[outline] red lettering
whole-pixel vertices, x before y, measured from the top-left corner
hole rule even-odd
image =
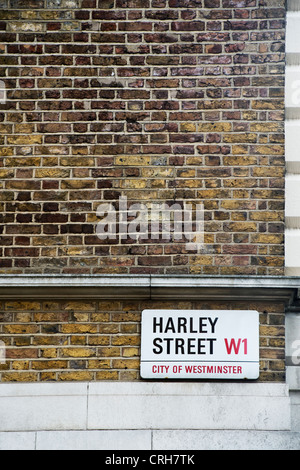
[[[236,355],[239,354],[241,345],[242,342],[244,346],[244,354],[247,355],[247,339],[243,339],[243,341],[240,337],[236,343],[236,340],[232,338],[229,343],[227,338],[224,339],[227,352],[227,354],[231,354],[233,350]]]
[[[240,347],[241,341],[240,337],[237,344],[236,345],[235,339],[231,339],[230,344],[228,344],[228,341],[226,337],[225,340],[225,344],[227,352],[227,354],[231,355],[232,349],[234,349],[234,353],[238,355]]]
[[[152,372],[155,373],[168,373],[169,367],[170,366],[160,365],[153,365],[152,368]]]

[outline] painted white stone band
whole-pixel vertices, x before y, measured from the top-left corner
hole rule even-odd
[[[0,431],[91,430],[164,429],[168,430],[191,429],[198,429],[291,430],[290,403],[287,386],[283,384],[228,383],[224,384],[202,383],[178,383],[124,382],[120,383],[106,382],[96,383],[0,384]]]

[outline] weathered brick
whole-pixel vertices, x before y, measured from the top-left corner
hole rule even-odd
[[[3,250],[2,268],[28,272],[55,267],[59,271],[83,268],[88,274],[103,273],[158,272],[166,275],[173,269],[200,274],[233,272],[255,274],[264,266],[267,274],[281,274],[265,255],[282,257],[283,206],[270,205],[283,202],[284,192],[284,30],[284,7],[266,3],[262,9],[259,0],[169,0],[138,1],[126,0],[0,0],[0,39],[3,65],[8,66],[4,78],[9,100],[0,112],[1,200],[5,233],[1,240]],[[116,202],[121,194],[130,200],[146,202],[185,200],[204,203],[207,212],[206,239],[213,244],[218,242],[218,249],[196,265],[192,258],[193,254],[180,251],[172,241],[160,246],[147,247],[148,242],[136,244],[128,241],[118,248],[113,240],[103,243],[96,237],[97,207],[101,202]],[[253,244],[253,254],[238,250],[244,233]],[[227,252],[232,243],[237,243],[237,251]],[[259,263],[247,258],[248,253],[255,255]],[[267,63],[272,64],[272,77],[268,74]],[[83,245],[86,252],[75,251]]]
[[[182,308],[215,309],[224,308],[224,303],[218,301],[192,302],[170,301],[132,301],[124,302],[114,301],[90,302],[87,309],[83,301],[52,301],[34,302],[6,301],[1,310],[6,313],[1,319],[2,328],[1,341],[9,341],[7,349],[7,364],[0,368],[1,382],[57,380],[74,381],[123,380],[125,376],[119,374],[128,370],[130,374],[126,380],[139,380],[140,352],[140,329],[141,311],[145,308]],[[239,302],[239,308],[251,308],[260,312],[260,333],[261,337],[260,358],[261,366],[260,381],[284,381],[283,367],[284,361],[284,306],[277,303],[254,302]],[[220,269],[230,269],[229,262],[231,254],[235,255],[236,261],[242,265],[247,256],[240,256],[251,250],[251,245],[233,245],[228,245],[230,255],[219,260]],[[196,274],[198,266],[205,265],[207,269],[211,268],[214,259],[213,255],[201,255],[192,257],[194,271]],[[98,326],[103,326],[103,331],[96,333]],[[234,248],[244,247],[243,251],[237,252]],[[254,263],[259,258],[251,256]],[[19,313],[16,315],[10,311]],[[89,316],[93,311],[93,317]]]

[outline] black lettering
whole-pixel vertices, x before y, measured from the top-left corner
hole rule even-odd
[[[205,350],[203,353],[202,350],[204,347],[205,349],[205,344],[202,343],[205,343],[206,339],[202,338],[198,338],[198,353],[199,355],[204,354],[205,354]]]
[[[158,343],[162,343],[162,339],[160,338],[155,338],[153,341],[153,345],[157,347],[158,349],[153,348],[153,353],[156,354],[161,354],[163,351],[163,347]]]
[[[157,328],[159,328],[159,333],[162,333],[163,325],[163,319],[161,316],[158,320],[160,321],[157,321],[157,319],[155,316],[153,319],[153,333],[155,333],[157,332]]]
[[[187,333],[187,319],[183,317],[179,317],[178,320],[178,333],[181,333],[181,330],[183,330],[183,333]]]
[[[164,340],[167,344],[167,349],[166,353],[169,354],[170,354],[170,345],[173,340],[174,342],[174,338],[164,338]]]
[[[180,338],[177,338],[175,342],[175,354],[179,354],[179,350],[180,348],[180,352],[183,356],[184,354],[184,343],[185,343],[184,339]]]
[[[211,325],[212,329],[212,335],[215,331],[215,326],[218,320],[218,317],[215,318],[214,321],[209,317],[208,319]]]
[[[214,343],[216,340],[216,338],[208,338],[207,340],[209,343],[210,344],[209,349],[209,354],[213,355],[211,354],[213,354],[213,349]]]
[[[199,333],[206,333],[208,332],[207,329],[203,329],[208,326],[206,322],[207,318],[203,317],[200,317],[199,320]]]
[[[197,330],[194,330],[193,327],[194,327],[193,320],[194,320],[192,316],[190,319],[190,333],[197,333]]]
[[[187,341],[187,353],[190,354],[196,354],[196,351],[194,350],[196,346],[195,344],[196,340],[195,338],[189,338]]]
[[[176,333],[176,331],[173,321],[174,320],[170,317],[167,322],[166,327],[164,332],[167,333],[169,329],[172,333]]]

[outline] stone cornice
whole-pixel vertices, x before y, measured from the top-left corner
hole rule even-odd
[[[236,276],[213,276],[139,275],[97,275],[93,276],[81,275],[0,275],[0,299],[116,299],[173,300],[252,300],[284,302],[288,306],[297,304],[298,294],[300,286],[300,277]]]

